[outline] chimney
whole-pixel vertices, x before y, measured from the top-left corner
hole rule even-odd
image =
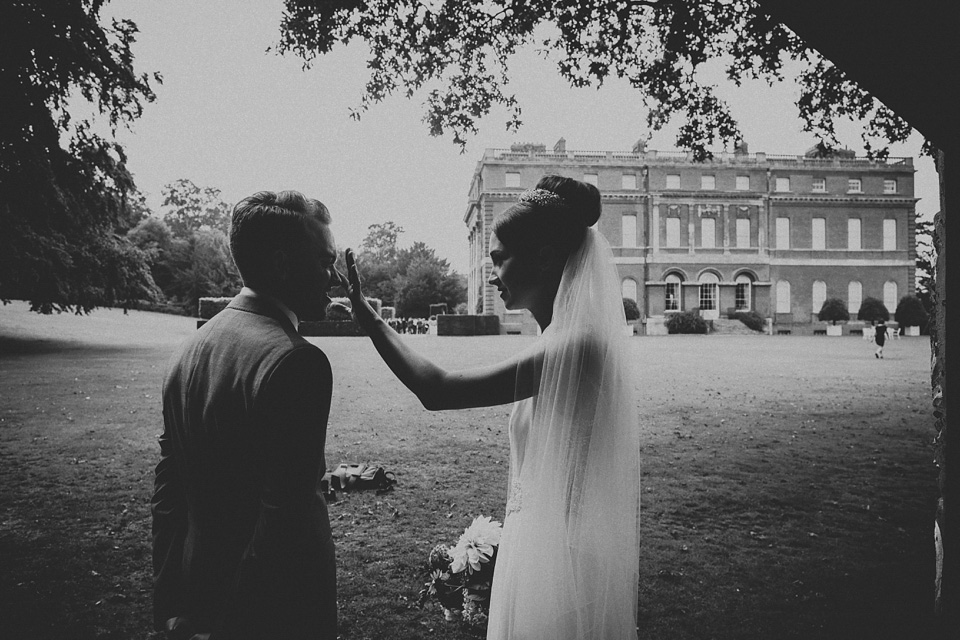
[[[562,137],[554,144],[553,151],[556,153],[566,153],[566,140]]]

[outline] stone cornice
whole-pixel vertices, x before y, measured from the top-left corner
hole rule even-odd
[[[779,193],[720,191],[609,191],[600,193],[603,201],[629,201],[638,202],[647,199],[655,199],[657,204],[685,204],[710,200],[713,204],[740,203],[761,204],[767,196],[772,203],[784,203],[788,202],[828,204],[836,204],[848,206],[880,204],[899,207],[914,205],[920,198],[902,196],[826,195],[807,195]],[[515,201],[523,190],[487,190],[480,195],[481,199],[493,199],[503,201]]]
[[[840,196],[822,195],[795,195],[779,193],[773,193],[769,195],[772,202],[799,202],[833,204],[841,204],[847,206],[852,206],[864,204],[882,204],[896,206],[914,205],[919,199],[905,196],[875,196],[853,195]]]
[[[657,197],[664,201],[669,200],[695,199],[698,200],[707,199],[722,200],[750,200],[759,201],[768,194],[764,192],[750,191],[730,191],[708,190],[698,191],[676,190],[670,190],[668,191],[650,191],[649,194]]]

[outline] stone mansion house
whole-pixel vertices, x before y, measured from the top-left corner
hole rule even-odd
[[[879,298],[893,314],[900,297],[914,293],[915,261],[914,223],[915,215],[913,158],[865,159],[845,150],[825,156],[814,149],[801,156],[748,153],[745,145],[704,162],[695,162],[689,153],[646,150],[639,142],[632,152],[568,152],[562,138],[551,152],[542,145],[515,145],[509,150],[487,149],[474,172],[464,219],[469,237],[468,307],[471,313],[499,315],[503,332],[536,333],[536,324],[527,312],[506,312],[495,288],[487,284],[492,266],[487,251],[492,219],[514,203],[518,194],[547,174],[565,175],[597,185],[602,194],[603,214],[597,226],[613,247],[624,297],[636,300],[641,313],[641,333],[664,333],[664,321],[670,314],[697,308],[708,320],[724,316],[731,310],[754,310],[769,320],[773,332],[812,333],[819,325],[816,316],[826,298],[844,299],[854,319],[864,297]]]

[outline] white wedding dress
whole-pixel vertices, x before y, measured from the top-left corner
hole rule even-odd
[[[608,244],[598,232],[589,228],[582,247],[568,259],[554,306],[553,320],[538,340],[532,356],[519,366],[518,379],[532,375],[535,396],[517,401],[510,420],[510,473],[506,516],[494,574],[487,636],[488,640],[636,640],[639,533],[639,428],[635,389],[623,331],[625,323],[619,283]]]

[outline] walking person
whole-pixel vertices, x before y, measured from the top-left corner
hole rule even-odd
[[[876,326],[875,333],[875,340],[877,347],[875,353],[875,357],[879,359],[883,359],[883,351],[887,336],[887,327],[884,321],[881,320],[879,324]]]
[[[492,584],[487,640],[636,640],[639,563],[639,428],[634,384],[623,329],[626,325],[619,282],[610,247],[594,226],[602,211],[600,193],[594,186],[568,178],[547,176],[495,220],[488,248],[493,267],[490,283],[496,286],[508,310],[528,309],[543,331],[531,348],[501,363],[472,370],[448,372],[414,352],[365,302],[353,253],[347,249],[348,280],[342,276],[358,320],[391,370],[432,411],[514,403],[508,429],[510,454],[506,515]]]

